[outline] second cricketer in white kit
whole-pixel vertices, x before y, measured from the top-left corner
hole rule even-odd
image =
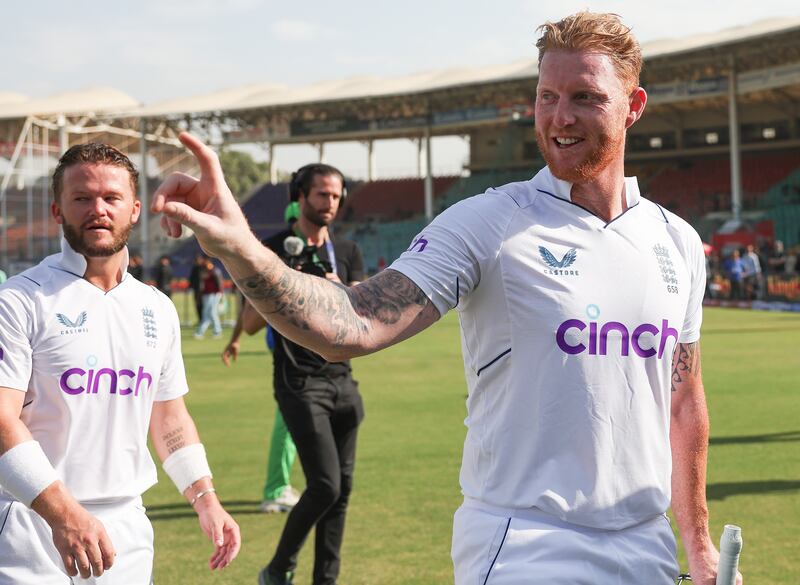
[[[239,528],[217,501],[204,451],[182,398],[188,389],[182,358],[178,317],[170,298],[127,274],[127,236],[138,215],[135,170],[125,156],[104,144],[74,146],[62,157],[54,179],[54,215],[65,231],[61,253],[46,257],[40,264],[8,280],[0,289],[0,584],[63,585],[74,582],[143,585],[151,584],[153,565],[153,531],[142,504],[141,494],[156,482],[156,470],[147,446],[148,429],[168,474],[197,511],[202,528],[215,543],[210,568],[223,568],[238,554]]]
[[[643,114],[648,95],[639,85],[642,53],[636,40],[617,15],[582,12],[541,27],[535,115],[537,143],[548,165],[529,181],[506,185],[454,205],[426,227],[394,265],[366,281],[348,289],[292,271],[251,235],[212,152],[191,135],[180,136],[201,163],[201,179],[172,176],[157,190],[153,207],[170,235],[177,236],[183,224],[191,227],[206,251],[220,258],[252,305],[282,334],[333,362],[373,352],[417,334],[452,309],[458,311],[469,396],[461,480],[464,502],[455,516],[452,547],[456,585],[672,585],[678,573],[674,535],[665,514],[671,504],[695,584],[714,585],[719,555],[710,537],[705,492],[708,419],[700,370],[699,340],[705,275],[701,240],[687,223],[641,196],[636,180],[624,177],[625,133]]]

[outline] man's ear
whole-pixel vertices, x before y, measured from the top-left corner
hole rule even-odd
[[[642,87],[637,87],[630,96],[629,101],[629,110],[626,119],[626,128],[630,128],[643,114],[647,101],[647,95],[645,91]]]
[[[59,206],[57,202],[53,201],[51,204],[51,214],[55,220],[57,224],[63,224],[63,217]]]

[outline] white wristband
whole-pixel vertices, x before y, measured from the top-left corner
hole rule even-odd
[[[210,470],[207,460],[205,450],[201,442],[183,447],[171,454],[163,463],[163,468],[176,486],[181,494],[196,481],[204,477],[213,477]]]
[[[39,494],[52,483],[59,479],[55,470],[37,441],[31,440],[17,444],[0,456],[0,485],[17,500],[29,507]]]

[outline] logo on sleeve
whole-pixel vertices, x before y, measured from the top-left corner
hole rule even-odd
[[[668,293],[678,294],[678,285],[677,274],[669,254],[669,249],[665,246],[657,243],[653,248],[661,272],[663,283],[664,281]]]
[[[144,337],[155,340],[157,339],[157,329],[154,311],[147,308],[142,308],[142,314],[144,333]]]
[[[412,251],[416,249],[417,252],[423,252],[428,244],[428,240],[424,238],[424,233],[414,240],[411,245],[407,251]]]
[[[88,332],[88,328],[84,327],[88,319],[88,315],[86,311],[83,311],[73,320],[61,313],[56,313],[57,320],[66,328],[61,331],[61,335],[64,335]]]
[[[542,259],[549,268],[545,270],[545,274],[577,276],[580,274],[577,269],[566,270],[574,264],[577,258],[577,250],[574,248],[569,249],[559,261],[556,256],[544,246],[539,246],[538,250]]]

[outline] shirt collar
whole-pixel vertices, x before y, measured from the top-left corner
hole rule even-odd
[[[572,183],[556,178],[546,165],[535,177],[539,185],[544,185],[539,187],[557,197],[571,202],[571,195]],[[636,205],[640,202],[641,197],[636,177],[624,177],[626,204],[626,209],[630,208]]]
[[[87,267],[87,262],[85,257],[72,248],[65,238],[61,237],[61,255],[56,261],[56,265],[65,270],[81,277],[85,274]],[[118,275],[120,282],[127,276],[127,270],[129,262],[129,252],[126,245],[123,249],[123,256]]]

